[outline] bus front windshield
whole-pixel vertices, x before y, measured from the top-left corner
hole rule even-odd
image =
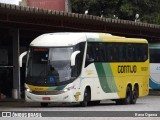
[[[73,79],[73,77],[71,74],[71,68],[70,64],[71,60],[71,56],[73,52],[73,47],[49,48],[42,48],[32,47],[34,48],[30,48],[28,58],[27,68],[26,70],[27,72],[26,76],[29,81],[31,81],[35,83],[41,82],[42,84],[45,83],[50,83],[52,84],[56,82],[58,83],[67,81]],[[33,78],[32,79],[32,80],[29,79]],[[37,81],[39,82],[36,82]]]

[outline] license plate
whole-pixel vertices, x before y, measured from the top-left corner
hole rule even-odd
[[[42,100],[50,100],[50,97],[43,97]]]

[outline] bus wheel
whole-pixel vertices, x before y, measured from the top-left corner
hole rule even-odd
[[[131,103],[132,96],[132,92],[131,87],[127,86],[126,92],[126,96],[123,100],[122,98],[122,103],[126,105]]]
[[[41,103],[41,107],[47,107],[48,105],[48,103]]]
[[[89,89],[85,89],[84,96],[84,98],[82,102],[80,102],[80,104],[82,107],[86,107],[88,104],[89,99],[90,101],[90,94]]]
[[[133,91],[132,92],[131,104],[136,104],[136,103],[138,96],[138,88],[139,87],[135,86]]]

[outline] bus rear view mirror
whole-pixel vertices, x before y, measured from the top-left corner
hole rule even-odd
[[[72,53],[71,58],[71,66],[75,66],[75,60],[78,53],[79,55],[80,51],[76,51]]]
[[[23,57],[27,54],[27,51],[23,52],[19,57],[19,67],[22,67],[22,61]]]

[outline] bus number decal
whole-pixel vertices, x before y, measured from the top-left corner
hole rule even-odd
[[[148,67],[141,67],[141,71],[148,71]]]

